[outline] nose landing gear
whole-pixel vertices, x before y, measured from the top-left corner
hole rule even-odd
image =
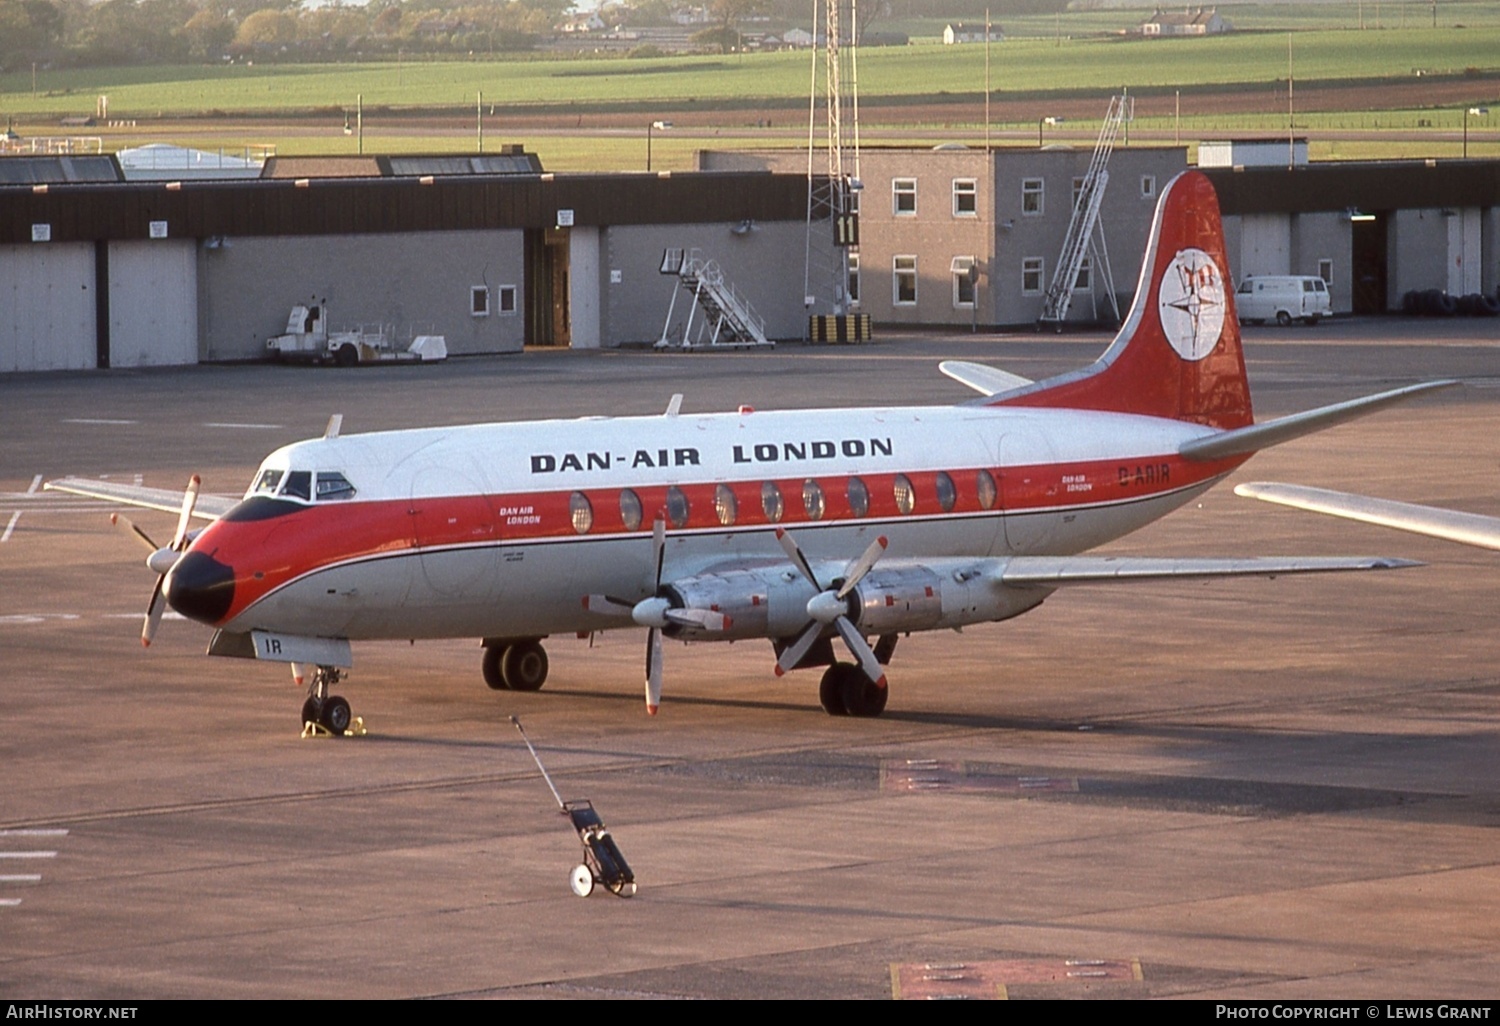
[[[350,704],[341,696],[329,694],[330,687],[336,684],[345,677],[345,672],[333,666],[318,665],[313,673],[302,708],[303,738],[321,733],[336,736],[364,734],[362,721],[352,717]]]

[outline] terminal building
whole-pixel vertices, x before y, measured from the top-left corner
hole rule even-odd
[[[696,252],[711,260],[754,306],[772,340],[806,339],[809,314],[831,312],[831,297],[811,296],[805,267],[836,256],[831,222],[809,223],[805,152],[703,153],[691,173],[550,174],[518,147],[491,154],[269,160],[257,178],[128,178],[114,155],[0,157],[0,373],[261,360],[294,305],[320,305],[334,327],[377,321],[414,334],[441,333],[453,355],[516,352],[529,345],[587,348],[653,343],[670,334],[666,315],[681,284],[665,254]],[[926,327],[994,329],[1035,325],[1091,154],[1086,148],[976,148],[864,149],[859,174],[859,246],[849,252],[848,293],[879,331]],[[1261,160],[1231,145],[1207,168],[1223,207],[1231,274],[1316,274],[1328,280],[1336,314],[1398,312],[1408,291],[1494,294],[1500,283],[1500,161],[1472,160],[1308,164],[1284,143]],[[1079,269],[1068,319],[1082,323],[1109,319],[1107,277],[1122,310],[1129,303],[1159,190],[1188,164],[1185,147],[1115,148],[1100,214],[1107,268],[1090,256]]]

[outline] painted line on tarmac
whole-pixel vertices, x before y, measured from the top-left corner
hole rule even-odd
[[[0,859],[47,859],[54,858],[59,854],[55,851],[20,851],[10,852],[0,851]]]
[[[33,479],[26,493],[28,495],[32,495],[36,494],[43,480],[44,475],[40,474],[36,474]]]
[[[0,899],[0,906],[13,907],[23,904],[21,899]]]
[[[8,542],[21,515],[20,511],[16,511],[11,516],[4,530],[0,535],[0,543]]]
[[[28,837],[47,836],[67,836],[70,831],[66,828],[16,828],[0,830],[0,837],[11,837],[24,836]]]
[[[0,875],[0,884],[10,884],[14,885],[25,884],[35,884],[41,881],[41,874],[9,874],[7,875]]]
[[[140,421],[125,419],[91,418],[64,418],[62,423],[102,426],[119,426],[136,425]]]
[[[259,423],[213,422],[204,422],[203,427],[216,428],[253,430],[280,430],[284,428],[282,424]]]

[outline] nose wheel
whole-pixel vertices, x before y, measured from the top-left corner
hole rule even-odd
[[[308,686],[308,693],[302,707],[302,721],[306,735],[312,727],[320,728],[335,736],[343,736],[351,727],[353,720],[350,704],[341,696],[329,694],[329,688],[344,678],[344,673],[336,667],[318,665]]]

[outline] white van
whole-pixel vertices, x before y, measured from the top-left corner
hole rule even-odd
[[[1235,295],[1238,318],[1242,324],[1263,324],[1271,318],[1283,326],[1290,325],[1295,318],[1310,326],[1316,325],[1321,318],[1331,314],[1331,299],[1325,282],[1318,276],[1268,275],[1245,277]]]

